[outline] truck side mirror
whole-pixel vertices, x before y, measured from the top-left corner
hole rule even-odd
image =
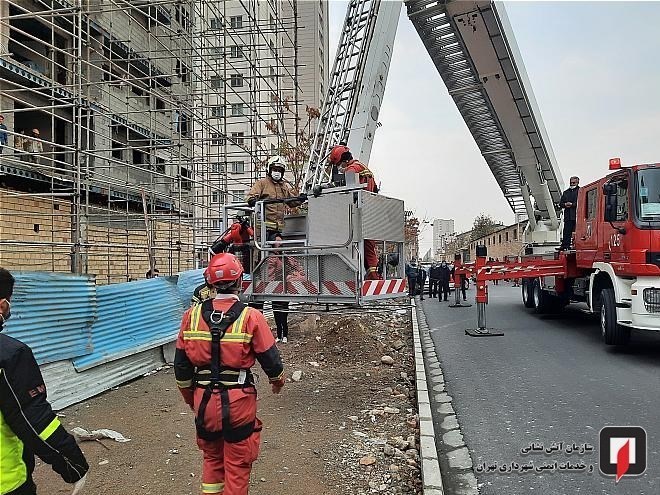
[[[603,192],[605,199],[605,204],[604,221],[611,222],[616,221],[617,217],[617,188],[616,184],[611,183],[607,183],[603,185]]]

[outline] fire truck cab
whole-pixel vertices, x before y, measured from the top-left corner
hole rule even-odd
[[[631,329],[660,330],[660,163],[622,167],[619,158],[610,160],[610,173],[601,179],[581,187],[578,193],[578,200],[574,249],[560,253],[557,260],[563,267],[561,275],[543,276],[525,279],[523,285],[523,301],[527,307],[534,307],[538,313],[553,310],[572,302],[585,302],[592,313],[600,315],[601,331],[606,344],[625,345],[630,339]]]

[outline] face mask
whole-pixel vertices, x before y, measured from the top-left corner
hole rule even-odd
[[[572,185],[571,184],[570,189],[575,189],[579,186],[575,185]]]
[[[11,316],[10,302],[7,300],[5,300],[7,304],[7,310],[6,314],[0,314],[1,322],[0,320],[0,325],[7,321]]]
[[[273,171],[271,174],[271,178],[275,181],[280,181],[282,178],[282,173],[277,171]]]

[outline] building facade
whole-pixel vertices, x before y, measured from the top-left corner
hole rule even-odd
[[[0,156],[0,224],[12,226],[0,231],[0,261],[7,269],[65,271],[96,275],[99,282],[119,282],[143,276],[154,262],[164,275],[195,266],[204,222],[209,217],[205,201],[197,195],[195,184],[203,181],[200,149],[194,140],[192,122],[196,119],[201,100],[194,90],[194,61],[201,59],[194,23],[201,1],[163,1],[154,6],[139,2],[119,7],[113,2],[76,3],[60,0],[47,4],[32,0],[18,2],[0,1],[0,113],[4,118],[7,141]]]
[[[454,219],[435,219],[433,222],[433,252],[436,259],[441,259],[445,254],[445,247],[452,242],[455,233],[454,228]]]
[[[524,249],[523,234],[527,224],[527,220],[504,227],[478,239],[473,240],[463,247],[465,261],[474,261],[476,254],[476,246],[481,245],[485,245],[487,249],[487,257],[502,261],[507,257],[516,257],[522,255]]]
[[[265,162],[270,155],[278,153],[288,144],[295,146],[298,132],[306,122],[306,107],[320,107],[328,70],[328,2],[287,0],[279,2],[249,0],[245,2],[210,2],[207,7],[207,17],[200,19],[203,41],[210,60],[199,86],[205,102],[205,117],[198,127],[210,161],[208,197],[211,209],[219,212],[224,203],[241,202],[254,181],[263,175]],[[212,225],[216,231],[223,227],[217,220]]]

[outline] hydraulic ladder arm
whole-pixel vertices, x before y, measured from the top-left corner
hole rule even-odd
[[[304,176],[303,192],[310,193],[316,186],[330,182],[332,171],[326,162],[331,147],[344,141],[350,147],[355,158],[368,163],[386,84],[402,2],[398,0],[351,0],[348,6],[331,75],[330,82],[322,108],[318,127]]]
[[[558,243],[559,220],[557,210],[563,187],[563,182],[507,16],[502,4],[486,0],[468,1],[406,0],[407,12],[430,55],[451,96],[464,119],[502,191],[514,212],[526,214],[530,222],[525,237],[526,242],[535,245],[553,244]]]

